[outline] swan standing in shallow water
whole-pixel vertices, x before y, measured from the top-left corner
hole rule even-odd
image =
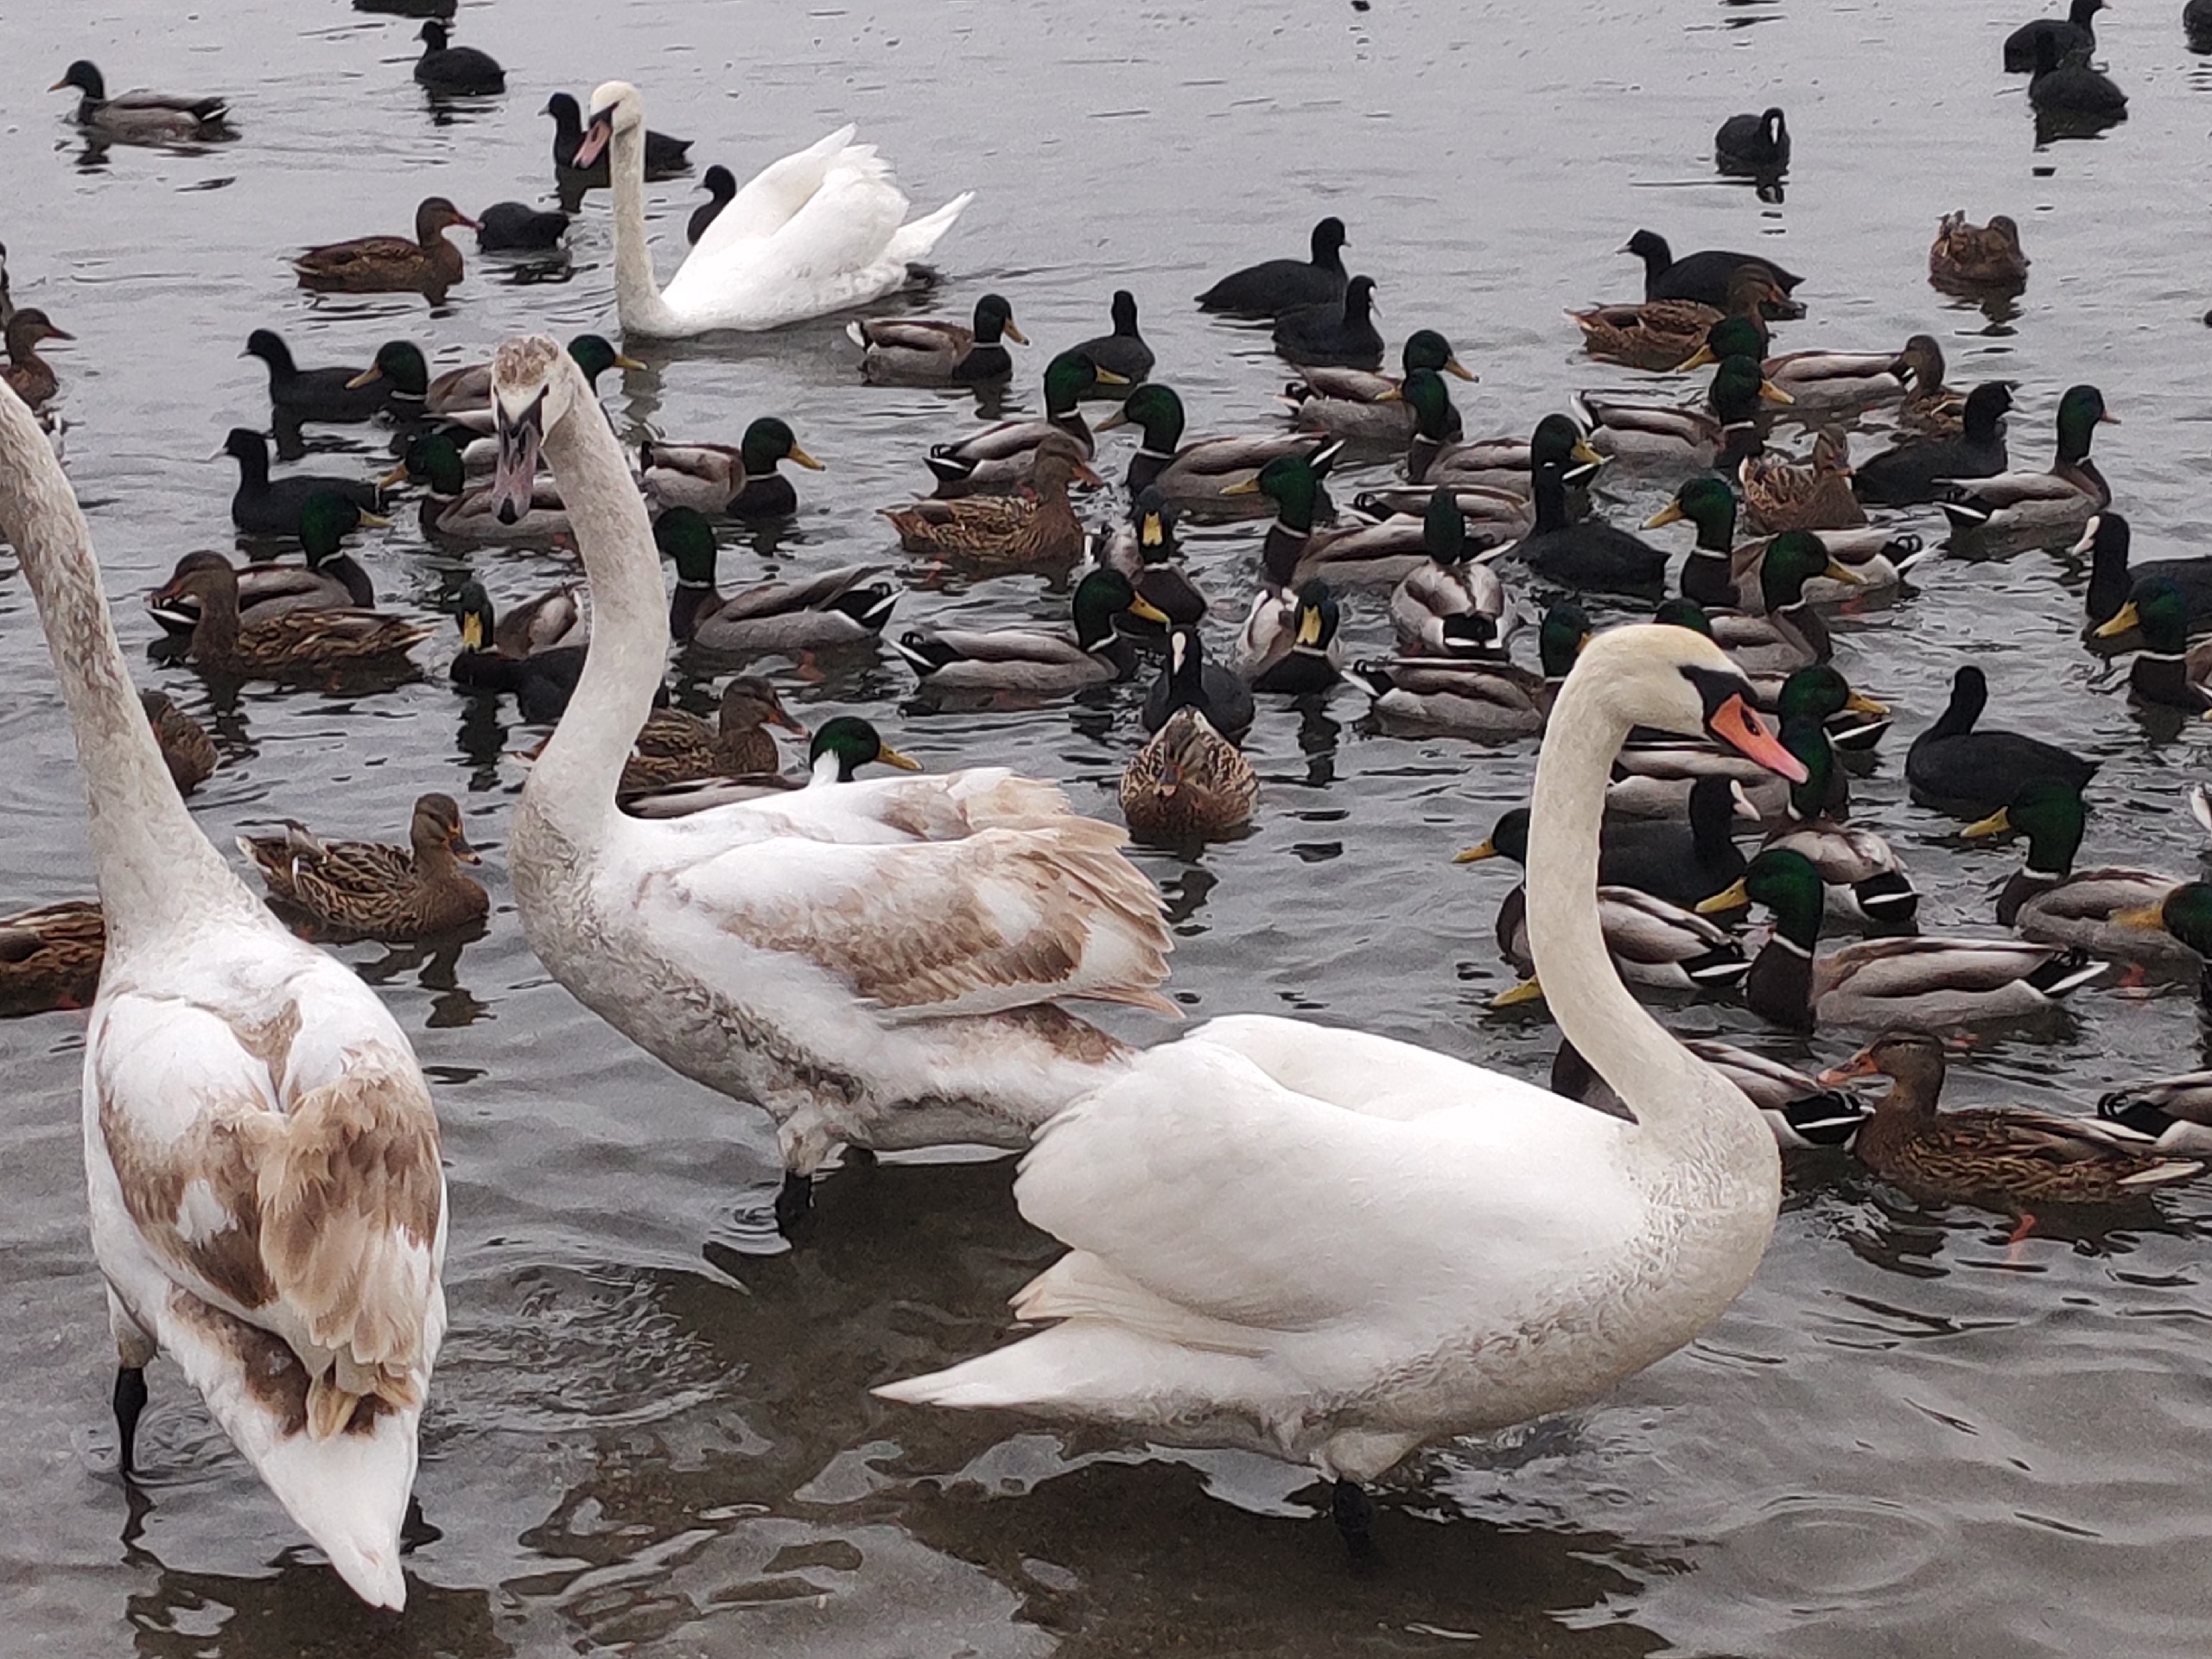
[[[14,395],[0,391],[0,531],[16,546],[45,628],[86,784],[91,854],[107,925],[107,958],[86,1032],[83,1104],[92,1246],[105,1280],[119,1363],[114,1397],[122,1472],[130,1476],[149,1360],[169,1352],[238,1450],[358,1595],[378,1606],[404,1605],[399,1539],[416,1464],[416,1427],[447,1318],[441,1281],[447,1215],[435,1113],[410,1045],[378,999],[347,967],[289,935],[237,879],[181,804],[141,708],[106,609],[85,521],[36,425]]]
[[[1528,868],[1528,924],[1538,969],[1561,1031],[1622,1097],[1637,1121],[1608,1117],[1530,1084],[1400,1042],[1275,1017],[1226,1016],[1150,1052],[1041,1130],[1015,1185],[1023,1215],[1071,1248],[1014,1300],[1020,1319],[1058,1322],[995,1352],[875,1392],[898,1401],[1110,1424],[1159,1443],[1241,1447],[1313,1465],[1336,1482],[1335,1519],[1357,1552],[1369,1548],[1367,1483],[1427,1441],[1497,1428],[1584,1402],[1692,1339],[1734,1300],[1760,1262],[1779,1205],[1779,1165],[1773,1133],[1739,1090],[1669,1036],[1627,993],[1608,957],[1595,904],[1599,833],[1608,771],[1631,726],[1714,735],[1788,777],[1803,771],[1749,711],[1752,689],[1717,647],[1688,631],[1642,625],[1597,636],[1560,690],[1536,772]]]
[[[856,128],[849,124],[809,148],[768,165],[741,190],[707,226],[664,290],[656,286],[644,208],[645,118],[641,96],[628,82],[611,81],[598,86],[576,164],[587,166],[611,146],[618,311],[626,338],[686,338],[719,330],[759,331],[868,303],[905,285],[910,264],[925,259],[973,197],[964,192],[931,214],[902,225],[909,202],[873,146],[852,144]]]
[[[1073,813],[1058,787],[999,769],[817,785],[660,822],[632,818],[616,809],[617,782],[664,674],[670,639],[658,550],[623,454],[575,362],[548,339],[509,340],[493,359],[494,405],[502,454],[494,488],[527,493],[540,448],[565,498],[593,594],[594,626],[581,683],[536,763],[514,815],[508,861],[524,935],[555,978],[625,1035],[689,1077],[767,1109],[778,1121],[787,1177],[778,1215],[787,1225],[804,1206],[810,1174],[838,1141],[885,1150],[956,1142],[1021,1147],[1039,1123],[1128,1064],[1124,1045],[1056,1006],[1056,998],[1103,999],[1175,1012],[1158,991],[1170,944],[1156,892],[1122,854],[1123,831]]]

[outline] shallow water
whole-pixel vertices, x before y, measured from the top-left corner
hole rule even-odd
[[[1413,1464],[1384,1499],[1388,1571],[1356,1580],[1299,1472],[1243,1457],[1154,1456],[873,1401],[868,1387],[1000,1340],[1006,1298],[1053,1248],[1019,1221],[1007,1165],[970,1161],[844,1171],[821,1191],[822,1225],[802,1250],[773,1238],[765,1119],[671,1077],[552,987],[521,943],[504,887],[502,831],[526,741],[443,683],[448,637],[419,682],[352,701],[254,688],[218,703],[188,670],[145,677],[213,717],[228,765],[194,801],[218,841],[293,816],[347,834],[397,834],[418,791],[463,798],[499,906],[489,935],[457,956],[353,946],[344,953],[383,988],[418,1043],[440,1096],[454,1217],[448,1285],[454,1319],[425,1429],[419,1493],[442,1535],[414,1555],[404,1619],[369,1620],[299,1537],[167,1370],[155,1371],[137,1498],[105,1473],[111,1354],[84,1232],[74,1077],[81,1022],[57,1014],[0,1027],[0,1589],[8,1646],[51,1655],[2202,1652],[2212,1389],[2201,1240],[2212,1199],[2187,1189],[2101,1234],[2043,1233],[2008,1253],[2007,1221],[1914,1209],[1841,1159],[1795,1164],[1775,1247],[1751,1292],[1693,1349],[1630,1382],[1603,1405]],[[1199,317],[1185,298],[1224,268],[1302,245],[1323,211],[1348,220],[1387,331],[1441,327],[1484,378],[1460,392],[1471,429],[1525,430],[1573,388],[1637,378],[1580,359],[1562,305],[1634,294],[1639,272],[1611,252],[1639,224],[1675,239],[1766,249],[1809,278],[1785,346],[1894,346],[1910,331],[1938,334],[1955,378],[2020,381],[2017,461],[2041,465],[2057,392],[2093,379],[2126,423],[2101,434],[2099,458],[2148,556],[2200,544],[2206,73],[2165,7],[2104,20],[2101,49],[2135,101],[2125,126],[2037,149],[2022,79],[1997,73],[1998,41],[2018,17],[1983,6],[1150,7],[986,6],[465,9],[461,35],[506,63],[505,99],[433,114],[407,77],[413,26],[322,4],[176,15],[140,3],[11,16],[9,60],[20,67],[0,143],[17,302],[51,311],[79,342],[55,351],[71,460],[129,642],[153,636],[136,600],[184,550],[229,543],[227,466],[202,461],[232,424],[266,413],[261,368],[234,356],[257,325],[279,328],[307,363],[365,360],[381,339],[434,342],[439,366],[478,357],[520,327],[612,331],[607,198],[582,213],[566,279],[522,283],[472,254],[470,274],[435,315],[410,298],[314,300],[292,287],[282,257],[300,245],[400,228],[423,193],[466,208],[550,194],[543,99],[623,73],[644,86],[655,124],[744,172],[849,118],[897,162],[918,205],[981,193],[944,245],[946,305],[991,287],[1040,344],[1022,359],[1104,327],[1105,299],[1131,286],[1196,432],[1272,420],[1266,338]],[[1511,873],[1448,855],[1522,797],[1533,756],[1377,732],[1348,690],[1264,712],[1253,740],[1266,810],[1249,837],[1187,859],[1139,855],[1171,899],[1178,932],[1173,990],[1193,1012],[1301,1011],[1541,1076],[1548,1027],[1482,1011],[1505,980],[1488,931]],[[2005,721],[2104,758],[2087,855],[2185,871],[2198,840],[2180,802],[2204,738],[2147,725],[2075,639],[2082,571],[2032,551],[2003,563],[1942,562],[1918,592],[1842,626],[1841,661],[1902,710],[1877,775],[1857,786],[1861,811],[1906,851],[1934,929],[1979,924],[2014,854],[1961,853],[1946,823],[1903,803],[1903,740],[1938,709],[1960,662],[1983,663]],[[724,581],[889,551],[875,511],[924,481],[918,454],[972,418],[967,404],[858,385],[837,324],[656,351],[649,372],[608,378],[625,430],[734,440],[754,414],[786,416],[831,470],[800,479],[805,507],[788,531],[732,538]],[[889,661],[768,667],[808,721],[864,709],[933,767],[1004,761],[1066,782],[1080,806],[1111,815],[1111,780],[1135,743],[1136,695],[933,715],[904,706],[912,683]],[[0,900],[10,908],[81,893],[81,801],[28,593],[0,564],[0,744],[9,758]],[[1991,1037],[1953,1072],[1958,1103],[2003,1099],[2082,1109],[2109,1083],[2205,1063],[2193,1003],[2174,991],[2080,995],[2046,1028]],[[33,95],[73,56],[91,55],[113,83],[231,92],[241,137],[195,154],[84,153],[63,109]],[[544,556],[425,547],[409,518],[366,540],[365,559],[388,603],[429,611],[473,568],[503,601],[545,587],[564,567]],[[2013,213],[2035,258],[2018,313],[1997,322],[1923,280],[1941,213]],[[1726,113],[1781,102],[1796,137],[1785,201],[1713,177],[1709,134]],[[894,626],[946,617],[1052,619],[1065,602],[1040,582],[912,594]],[[1224,627],[1250,582],[1251,527],[1190,538]],[[333,466],[365,473],[366,429],[313,429]],[[681,182],[653,188],[664,247],[697,199]],[[1646,515],[1665,480],[1615,480],[1609,507]],[[1685,1010],[1683,1030],[1756,1033],[1739,1009]],[[1361,598],[1357,652],[1387,639],[1379,595]],[[1777,1054],[1832,1062],[1846,1051],[1759,1037]]]

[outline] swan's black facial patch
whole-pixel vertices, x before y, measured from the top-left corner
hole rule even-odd
[[[1747,705],[1755,702],[1751,686],[1740,675],[1729,671],[1698,666],[1684,666],[1679,671],[1699,692],[1704,716],[1708,727],[1731,699],[1741,697]]]

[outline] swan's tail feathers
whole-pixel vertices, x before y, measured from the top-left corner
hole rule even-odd
[[[1234,1392],[1250,1362],[1239,1357],[1160,1342],[1102,1321],[1084,1319],[1056,1326],[937,1372],[879,1386],[877,1396],[904,1403],[963,1410],[1013,1409],[1063,1420],[1171,1422],[1186,1403]]]
[[[925,261],[940,238],[947,232],[974,199],[974,191],[962,193],[931,213],[903,225],[892,237],[886,255],[909,265]]]

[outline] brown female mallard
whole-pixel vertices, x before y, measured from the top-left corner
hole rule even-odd
[[[423,200],[416,211],[415,237],[371,236],[312,248],[293,261],[302,287],[317,290],[355,293],[418,291],[437,302],[464,275],[461,251],[446,239],[444,231],[457,226],[477,228],[477,221],[461,213],[448,198],[435,196]]]
[[[1070,564],[1084,554],[1087,536],[1067,496],[1071,482],[1078,480],[1096,486],[1102,482],[1077,441],[1056,431],[1037,443],[1028,494],[1001,497],[983,496],[922,499],[906,508],[882,511],[898,530],[902,547],[910,552],[1008,569],[1027,569]]]
[[[1891,1086],[1859,1130],[1853,1149],[1880,1177],[1925,1200],[1968,1203],[2010,1212],[2035,1203],[2113,1204],[2202,1173],[2202,1163],[2163,1155],[2152,1138],[2116,1122],[2055,1116],[2017,1108],[1987,1108],[1940,1113],[1936,1107],[1946,1070],[1942,1043],[1922,1032],[1888,1032],[1843,1065],[1823,1074],[1819,1081],[1830,1084],[1878,1072],[1891,1078]]]
[[[1193,708],[1177,709],[1127,765],[1119,785],[1119,801],[1132,833],[1145,840],[1185,842],[1227,835],[1249,824],[1259,791],[1251,764]]]
[[[1930,247],[1929,264],[1931,284],[1947,291],[1961,289],[2018,289],[2024,284],[2031,262],[2023,251],[2018,227],[2011,217],[1998,214],[1985,227],[1969,224],[1962,210],[1945,214]]]
[[[238,573],[220,554],[202,551],[187,555],[149,602],[160,605],[183,600],[197,601],[200,613],[187,645],[187,658],[201,668],[250,678],[277,678],[348,668],[400,666],[411,646],[429,636],[431,629],[406,619],[365,609],[295,609],[268,615],[240,616]]]
[[[0,1016],[12,1017],[90,1005],[104,961],[105,938],[103,912],[96,901],[74,899],[0,918]]]
[[[210,776],[219,765],[219,756],[212,739],[200,723],[177,708],[167,694],[156,689],[141,691],[141,701],[179,794],[188,796]]]
[[[1567,313],[1583,332],[1585,349],[1591,355],[1649,370],[1671,370],[1683,365],[1704,346],[1709,329],[1726,315],[1746,319],[1756,327],[1764,343],[1766,329],[1761,306],[1770,300],[1787,303],[1787,296],[1774,283],[1772,273],[1758,264],[1739,265],[1730,280],[1726,313],[1694,301],[1666,300],[1635,304],[1602,306]]]
[[[8,361],[0,370],[0,379],[34,411],[55,397],[59,388],[58,377],[35,348],[45,340],[72,340],[74,337],[54,325],[41,309],[29,308],[16,311],[5,326],[4,339]]]
[[[1747,525],[1754,533],[1771,535],[1791,531],[1822,531],[1855,528],[1867,524],[1866,514],[1852,490],[1847,442],[1840,433],[1824,429],[1815,435],[1809,462],[1802,465],[1783,456],[1765,453],[1744,458],[1738,470]]]
[[[625,764],[618,790],[624,792],[661,788],[700,779],[774,772],[780,768],[780,758],[770,724],[804,736],[806,729],[785,709],[772,683],[756,676],[738,676],[724,688],[715,725],[679,709],[656,709],[639,733],[634,752]]]
[[[461,871],[458,863],[480,861],[465,837],[459,808],[451,797],[435,792],[418,798],[412,815],[410,849],[370,842],[325,841],[296,823],[282,836],[238,837],[238,849],[259,868],[274,898],[309,915],[317,924],[353,935],[390,942],[406,942],[480,923],[489,912],[486,889]]]

